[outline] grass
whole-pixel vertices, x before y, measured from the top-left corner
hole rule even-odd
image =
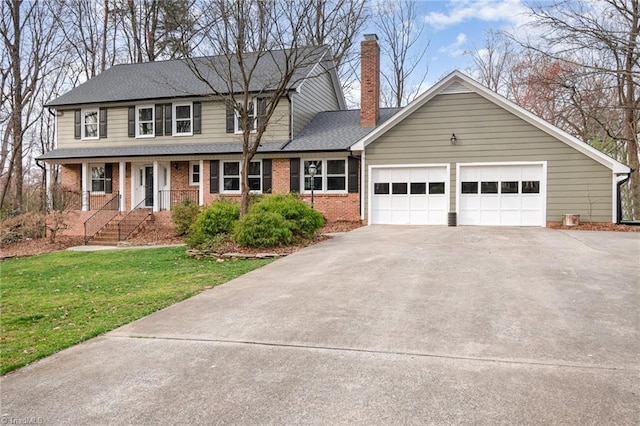
[[[214,260],[196,260],[185,256],[185,248],[167,248],[97,252],[57,252],[29,258],[10,259],[0,263],[0,374],[4,374],[34,361],[123,325],[267,264],[270,260],[247,260],[219,263]]]

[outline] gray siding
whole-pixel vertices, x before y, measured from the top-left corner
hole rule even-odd
[[[225,142],[241,142],[241,135],[226,132],[226,110],[224,101],[203,101],[199,99],[187,99],[183,101],[202,101],[202,133],[191,136],[158,136],[151,138],[129,138],[127,130],[128,107],[136,104],[120,104],[106,105],[108,109],[107,120],[107,131],[108,137],[100,140],[86,140],[74,139],[74,117],[73,110],[64,110],[57,120],[58,127],[57,131],[58,143],[58,148],[75,148],[97,146],[102,147],[140,145],[169,145],[182,143],[187,144]],[[284,97],[279,103],[263,137],[263,142],[286,142],[289,138],[289,101]],[[159,104],[172,102],[171,100],[154,102]],[[143,103],[137,105],[153,105],[153,103]]]
[[[546,221],[551,222],[561,222],[565,213],[579,213],[582,221],[612,222],[612,171],[594,160],[584,155],[475,93],[458,94],[438,95],[372,143],[366,149],[366,165],[401,164],[434,163],[449,163],[451,172],[450,211],[456,211],[455,201],[456,187],[456,163],[534,161],[547,161],[547,204]],[[450,139],[452,133],[456,133],[457,145],[451,145]],[[365,198],[365,218],[368,202]],[[365,188],[369,188],[367,179]]]
[[[327,72],[323,72],[317,76],[307,79],[302,85],[299,91],[293,95],[293,132],[294,136],[300,133],[316,114],[323,111],[330,111],[339,109],[339,105],[330,74]]]

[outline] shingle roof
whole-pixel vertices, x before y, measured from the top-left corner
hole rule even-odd
[[[38,160],[51,160],[95,158],[118,157],[168,156],[177,155],[235,154],[242,153],[242,147],[240,143],[211,143],[209,144],[183,144],[161,145],[128,146],[124,147],[74,148],[59,148],[48,152],[38,158]],[[269,142],[261,144],[258,152],[279,152],[284,142]]]
[[[116,65],[112,67],[47,104],[50,107],[84,104],[139,100],[145,100],[193,96],[213,95],[212,86],[217,93],[229,93],[229,85],[223,80],[228,71],[222,73],[222,77],[216,71],[229,67],[229,61],[223,56],[196,58],[191,61],[183,60],[174,60]],[[258,57],[258,53],[250,54],[245,58],[245,62],[258,61],[249,89],[253,92],[270,91],[282,78],[283,68],[290,51],[278,50]],[[289,89],[295,89],[310,72],[314,65],[326,60],[327,47],[310,47],[296,50],[298,58],[303,58],[304,64],[297,69],[290,83]],[[210,83],[211,87],[196,76],[195,69]],[[230,75],[241,77],[236,64]],[[235,84],[234,89],[238,91],[241,85]]]
[[[366,128],[360,127],[360,110],[348,110],[344,111],[332,111],[322,112],[316,115],[297,137],[283,147],[283,151],[318,151],[345,150],[372,131],[375,128]],[[386,121],[402,108],[381,108],[378,126]]]

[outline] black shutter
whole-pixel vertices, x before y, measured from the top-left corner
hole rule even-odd
[[[201,102],[193,102],[193,134],[201,134]]]
[[[172,135],[172,104],[165,104],[165,115],[164,119],[165,119],[164,133],[167,137]]]
[[[135,137],[135,106],[129,106],[128,111],[128,137]]]
[[[257,101],[257,121],[258,129],[260,129],[264,123],[265,119],[266,105],[266,99],[264,98],[258,98]]]
[[[80,139],[81,137],[81,110],[74,110],[74,138],[76,139]]]
[[[235,131],[235,114],[233,104],[233,102],[227,99],[226,104],[226,133],[234,133]]]
[[[112,164],[108,163],[106,164],[105,165],[105,193],[112,193]]]
[[[155,136],[162,136],[163,134],[163,105],[161,104],[156,104],[155,107],[155,131],[154,129]]]
[[[99,138],[107,138],[107,108],[100,108],[99,111]]]
[[[300,192],[300,158],[290,158],[290,192]]]
[[[348,157],[348,193],[357,193],[358,191],[359,175],[358,171],[359,167],[359,159],[355,157]]]
[[[219,193],[219,160],[210,160],[210,185],[209,192],[213,194]]]
[[[272,193],[272,159],[262,159],[262,183],[263,193]]]

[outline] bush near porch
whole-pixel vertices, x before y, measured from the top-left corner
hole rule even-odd
[[[275,194],[257,198],[251,205],[248,214],[241,219],[239,213],[239,205],[236,201],[225,199],[215,201],[197,216],[190,227],[186,242],[191,247],[212,249],[224,242],[231,240],[241,245],[249,247],[270,247],[297,244],[313,239],[317,232],[325,223],[324,217],[299,198],[293,194]]]

